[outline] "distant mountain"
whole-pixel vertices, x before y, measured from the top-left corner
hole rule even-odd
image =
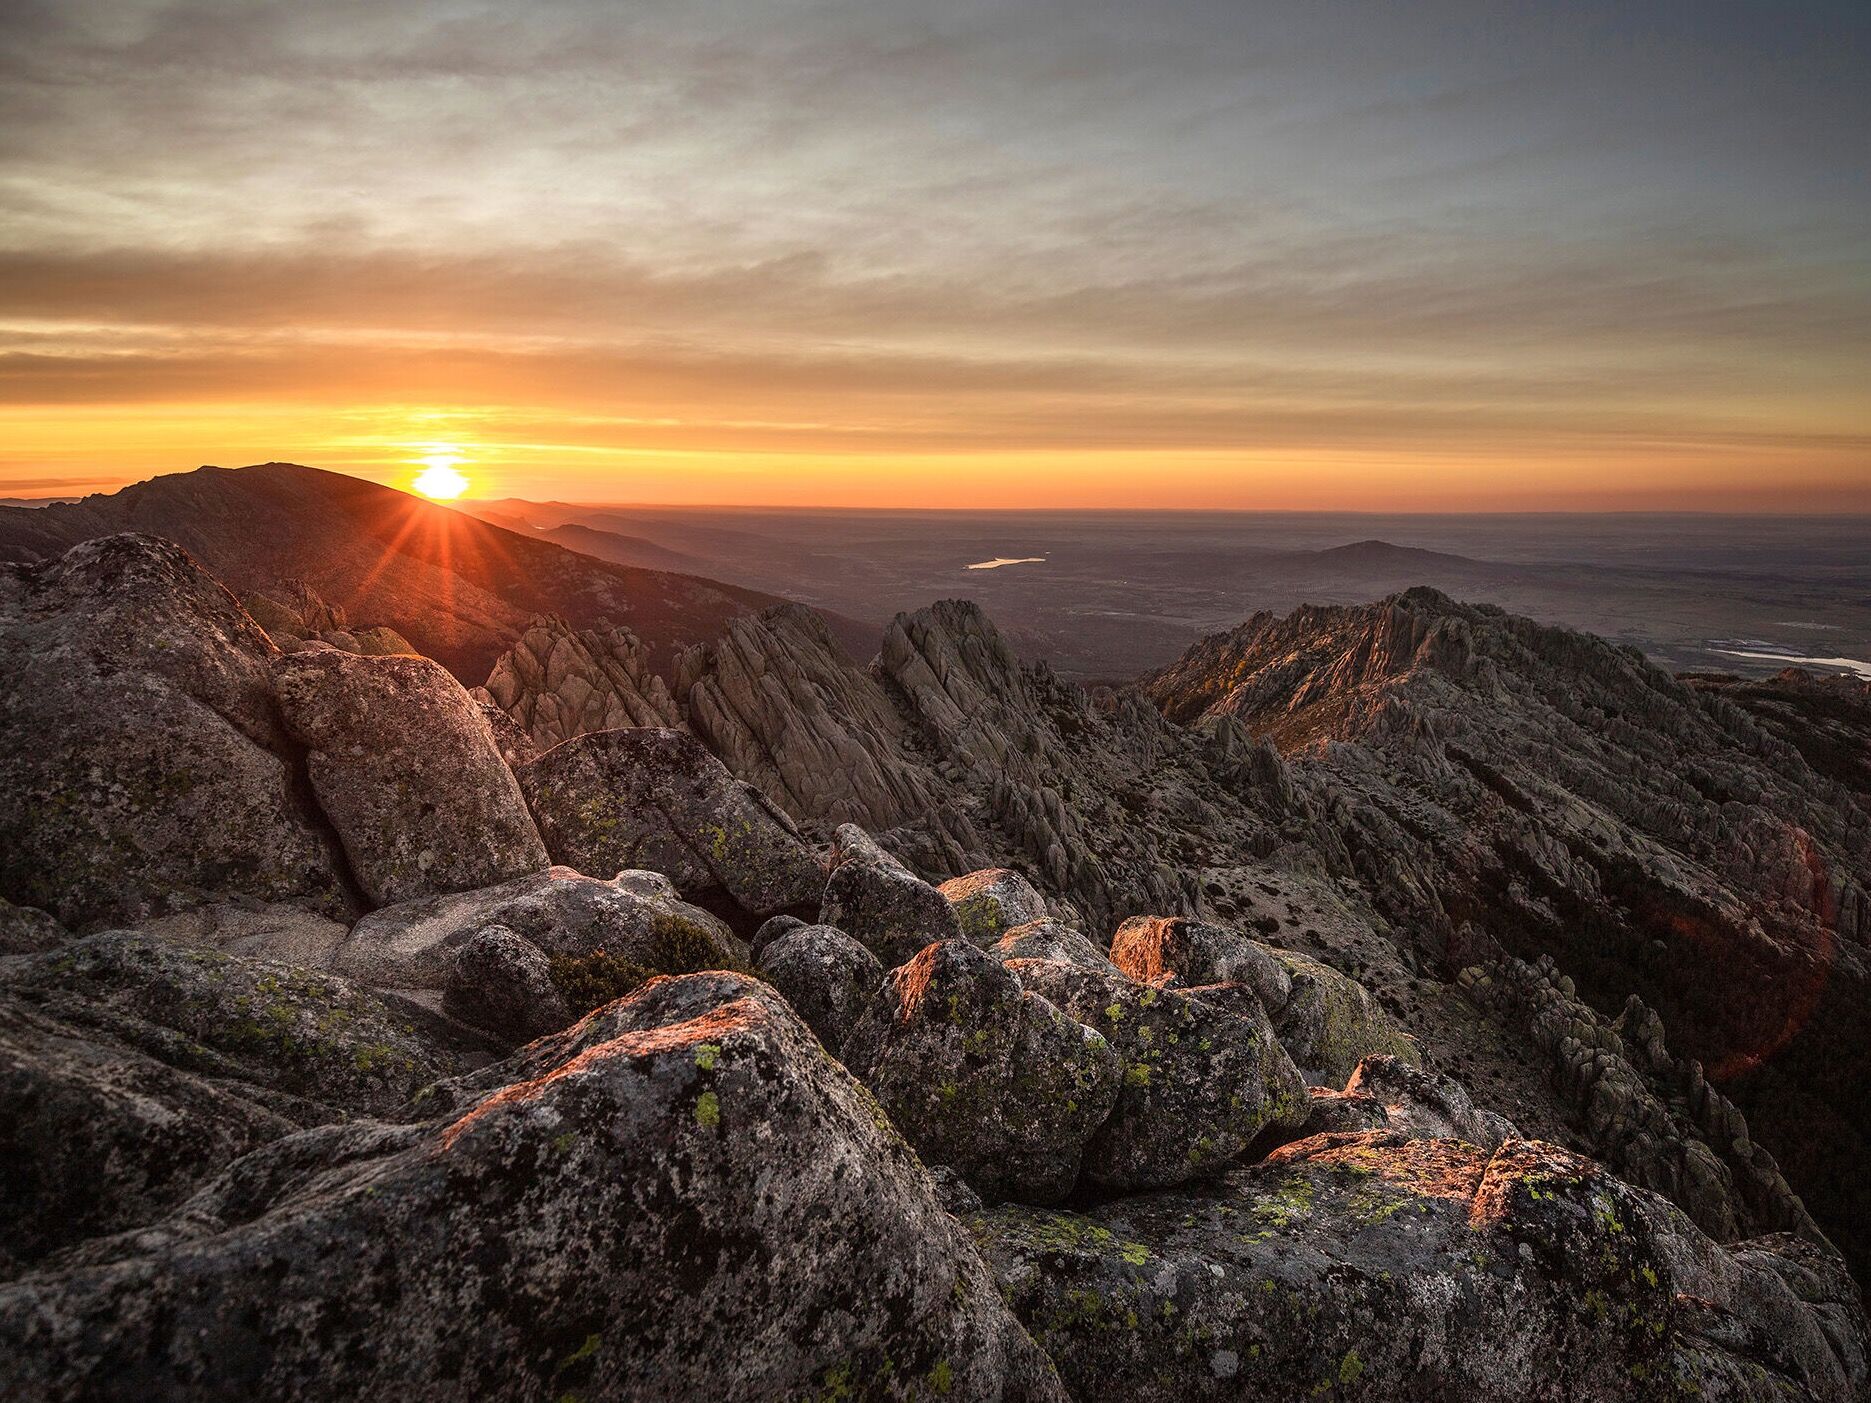
[[[1339,565],[1365,569],[1485,569],[1496,568],[1489,563],[1454,554],[1415,547],[1408,547],[1377,539],[1369,539],[1307,553],[1293,558],[1326,565]]]
[[[182,544],[239,594],[305,581],[361,624],[391,626],[470,683],[477,683],[534,616],[554,613],[579,626],[624,623],[644,641],[652,658],[665,663],[681,647],[717,637],[729,620],[783,602],[779,597],[693,575],[603,561],[377,484],[294,464],[270,463],[237,469],[203,467],[68,504],[0,510],[0,559],[31,559],[55,555],[77,542],[123,531],[147,532]],[[842,644],[863,658],[873,651],[880,631],[844,617],[828,620]]]

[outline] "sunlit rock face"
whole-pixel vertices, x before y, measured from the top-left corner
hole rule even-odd
[[[347,909],[339,856],[295,772],[293,746],[279,721],[268,670],[276,650],[231,597],[180,548],[149,536],[124,535],[88,542],[47,564],[0,566],[0,895],[80,928],[179,911],[231,896],[296,902],[336,915]]]

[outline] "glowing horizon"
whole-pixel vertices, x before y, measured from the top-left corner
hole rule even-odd
[[[802,0],[773,13],[685,0],[641,14],[578,0],[518,12],[469,0],[340,9],[90,0],[0,12],[0,273],[0,496],[74,496],[205,463],[303,462],[408,488],[431,455],[472,463],[470,496],[707,505],[1425,511],[1652,510],[1871,512],[1871,86],[1859,82],[1871,17],[1810,0],[1764,13],[1718,3],[1643,17],[1606,0],[1550,17],[1461,0],[1406,6],[1176,0],[1151,15],[1111,2],[923,7]]]

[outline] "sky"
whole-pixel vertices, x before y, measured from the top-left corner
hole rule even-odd
[[[1871,6],[1860,0],[1550,0],[1008,0],[632,0],[435,0],[5,0],[0,5],[0,496],[74,495],[208,462],[302,461],[406,486],[428,458],[454,459],[477,496],[599,501],[905,506],[1227,507],[1231,509],[1871,511]]]

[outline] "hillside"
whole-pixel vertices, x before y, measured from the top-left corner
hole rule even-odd
[[[0,509],[0,558],[29,559],[53,555],[80,541],[129,530],[151,533],[181,544],[239,594],[304,581],[360,623],[393,628],[471,684],[483,680],[490,665],[534,616],[553,613],[578,624],[627,622],[656,658],[667,660],[678,648],[715,637],[729,619],[780,603],[776,596],[690,575],[602,561],[376,484],[295,464],[271,463],[238,469],[209,467],[139,483],[115,493],[47,507]],[[842,642],[863,657],[874,651],[877,631],[850,619],[833,619]]]
[[[1871,1027],[1871,809],[1864,804],[1863,686],[1794,675],[1774,682],[1689,685],[1606,641],[1416,589],[1373,605],[1260,616],[1199,644],[1144,685],[1165,716],[1183,725],[1231,725],[1277,744],[1292,771],[1333,797],[1341,832],[1377,903],[1448,976],[1464,968],[1551,957],[1593,1005],[1611,1011],[1634,994],[1661,1013],[1675,1051],[1694,1057],[1743,1109],[1756,1134],[1861,1266],[1871,1259],[1871,1196],[1860,1168],[1871,1148],[1863,1048]]]

